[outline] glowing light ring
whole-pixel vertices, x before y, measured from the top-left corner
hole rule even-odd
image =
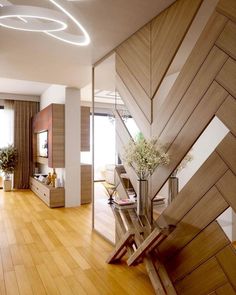
[[[52,37],[67,43],[79,46],[87,46],[90,42],[90,38],[87,32],[81,24],[64,8],[58,3],[61,0],[48,0],[58,8],[61,12],[56,11],[40,7],[30,6],[26,6],[12,5],[4,6],[0,6],[0,26],[13,29],[27,31],[38,32],[42,32]],[[82,34],[78,35],[71,34],[64,31],[67,27],[67,20],[70,19],[78,28]],[[40,22],[40,20],[46,20],[49,22]]]
[[[85,46],[89,44],[90,42],[90,38],[88,34],[82,25],[66,10],[59,4],[54,0],[48,0],[64,13],[66,14],[68,18],[70,18],[81,31],[83,34],[83,36],[78,36],[65,32],[58,32],[54,33],[44,32],[48,35],[64,42],[75,45],[81,46]]]
[[[39,32],[55,32],[65,30],[67,27],[67,20],[65,16],[61,13],[56,11],[44,8],[39,7],[27,6],[17,6],[14,5],[10,6],[5,6],[0,9],[0,26],[13,29],[26,31]],[[45,20],[48,22],[39,22],[34,20]],[[17,17],[20,20],[16,20]],[[24,21],[21,20],[24,19]]]

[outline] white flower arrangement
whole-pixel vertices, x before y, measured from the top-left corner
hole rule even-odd
[[[126,164],[134,169],[139,179],[144,180],[148,179],[154,172],[156,168],[160,165],[167,165],[169,162],[169,158],[168,154],[164,152],[163,146],[157,142],[157,139],[146,140],[143,136],[139,136],[139,138],[135,141],[131,140],[127,147],[125,149],[125,153],[123,159]]]

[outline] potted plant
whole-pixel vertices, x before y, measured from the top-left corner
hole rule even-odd
[[[17,162],[17,152],[13,145],[9,145],[6,147],[4,147],[0,149],[0,169],[4,174],[4,180],[3,185],[4,191],[10,191],[12,187],[12,180],[11,176],[15,169]]]
[[[148,193],[148,179],[154,172],[156,168],[160,165],[167,165],[169,162],[169,156],[164,152],[164,148],[161,144],[157,142],[157,139],[153,139],[147,140],[142,135],[138,135],[135,141],[131,140],[127,147],[125,149],[125,153],[123,159],[126,164],[134,169],[138,177],[138,183],[139,181],[137,196],[137,212],[139,216],[145,214],[145,208],[146,200]]]

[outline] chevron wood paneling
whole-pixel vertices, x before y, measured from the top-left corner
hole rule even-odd
[[[152,41],[151,49],[152,47],[151,56],[151,96],[153,97],[162,80],[170,65],[172,60],[184,37],[202,1],[198,0],[192,1],[185,0],[183,1],[177,1],[168,9],[163,12],[151,22],[151,43]]]
[[[216,257],[218,261],[225,273],[229,279],[230,282],[233,286],[236,291],[236,253],[234,249],[233,250],[232,245],[230,245],[226,247],[216,255]]]
[[[222,285],[228,282],[228,280],[222,269],[214,256],[213,258],[207,261],[182,280],[179,281],[175,286],[178,294],[185,295],[204,295],[210,293]]]
[[[151,112],[151,100],[137,81],[123,61],[119,56],[120,55],[116,55],[116,70],[119,76],[130,92],[134,99],[136,103],[143,112],[150,124],[151,124],[152,117]]]
[[[171,158],[171,161],[169,165],[164,167],[160,167],[156,169],[152,177],[152,187],[151,196],[154,196],[168,178],[172,172],[178,165],[182,159],[205,128],[207,126],[222,103],[226,98],[228,94],[221,86],[214,81],[204,96],[181,130],[178,135],[173,134],[171,129],[172,138],[167,134],[163,132],[162,139],[163,141],[170,144],[171,140],[173,141],[168,151]],[[168,137],[164,138],[165,134]]]
[[[235,0],[220,0],[217,6],[217,11],[218,11],[229,18],[235,22],[236,22],[236,4]]]
[[[150,37],[151,39],[151,23],[149,23],[141,29],[124,42],[118,47],[116,51],[123,60],[129,69],[132,74],[142,87],[145,91],[149,98],[151,94],[150,84],[151,76],[150,77],[151,71],[150,64],[151,42]]]
[[[236,101],[232,96],[228,96],[228,97],[225,102],[224,102],[216,113],[216,116],[230,129],[232,133],[236,136],[236,115],[235,117],[236,111]]]
[[[228,133],[228,134],[225,138],[218,146],[216,150],[217,152],[225,162],[232,171],[236,174],[236,139],[234,135],[231,134],[233,133]]]
[[[198,9],[201,1],[179,0],[151,22],[149,26],[132,38],[117,50],[117,66],[118,80],[117,87],[137,124],[146,137],[155,136],[165,145],[172,162],[167,166],[161,166],[156,169],[151,179],[150,199],[154,198],[172,173],[214,117],[215,115],[230,129],[227,135],[156,221],[157,225],[161,227],[172,224],[176,226],[166,239],[156,247],[155,252],[157,261],[161,260],[169,275],[176,290],[177,294],[202,295],[236,294],[236,251],[231,247],[231,243],[215,219],[220,215],[230,206],[236,213],[236,152],[236,61],[236,0],[220,0],[217,6],[185,64],[166,97],[160,103],[153,99],[153,95],[159,88]],[[127,136],[123,134],[123,122],[119,121],[117,131],[119,151],[123,150],[128,140]],[[145,71],[150,68],[149,86],[148,90],[148,75],[143,74],[143,78],[137,73],[138,69],[146,59]],[[148,47],[150,41],[150,56],[146,55],[142,61],[137,60],[139,46],[141,55]],[[134,58],[132,61],[132,47],[135,43],[140,45],[135,48]],[[141,41],[145,30],[149,35]],[[138,62],[137,66],[132,64]]]
[[[222,195],[229,204],[233,209],[236,213],[236,200],[235,196],[236,188],[236,177],[229,169],[225,174],[216,184],[216,186],[221,193]]]
[[[233,289],[231,285],[228,283],[218,288],[215,293],[217,295],[235,295],[236,293]],[[213,295],[215,294],[213,293],[212,293]]]
[[[220,35],[216,42],[216,45],[226,52],[228,55],[235,59],[236,59],[236,24],[231,21],[229,21],[225,27],[223,31]]]
[[[217,190],[216,187],[212,187],[200,200],[181,220],[178,224],[176,230],[174,230],[162,244],[158,249],[162,256],[166,258],[171,255],[172,255],[178,250],[182,248],[196,236],[202,230],[228,208],[230,204],[228,204]],[[207,215],[204,209],[209,205],[207,204],[212,204],[211,209]]]
[[[236,82],[235,84],[236,78],[236,61],[232,60],[234,59],[229,58],[229,59],[219,73],[216,78],[216,81],[222,85],[232,96],[236,97]]]
[[[144,113],[141,107],[137,104],[135,100],[125,85],[119,76],[118,74],[116,77],[116,84],[117,90],[122,98],[125,104],[131,115],[134,119],[136,123],[140,130],[146,138],[150,138],[151,134],[150,123]]]
[[[162,105],[158,108],[156,113],[153,114],[153,126],[154,136],[159,136],[163,130],[169,119],[175,110],[194,78],[205,59],[208,54],[212,48],[215,42],[219,35],[222,31],[228,19],[218,13],[214,13],[208,23],[201,35],[198,41],[184,66],[179,75],[175,83],[171,89],[168,95],[165,99]]]
[[[194,80],[186,92],[181,101],[175,110],[175,111],[169,120],[163,132],[159,137],[160,141],[164,144],[172,143],[174,138],[182,128],[189,117],[192,113],[198,103],[213,81],[216,75],[220,70],[227,58],[227,56],[224,52],[220,50],[215,47],[213,47],[199,71]]]
[[[194,239],[181,250],[176,256],[169,260],[166,266],[172,280],[175,281],[182,278],[187,274],[198,267],[202,262],[207,260],[216,254],[226,246],[230,244],[230,242],[225,235],[220,227],[217,222],[213,222],[207,227]],[[197,251],[193,251],[193,249],[198,249]],[[213,240],[216,243],[212,243]]]

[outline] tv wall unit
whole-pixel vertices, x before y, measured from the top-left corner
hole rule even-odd
[[[52,104],[47,107],[35,115],[32,120],[33,144],[33,163],[35,167],[39,163],[47,166],[50,168],[65,168],[65,106],[62,104]],[[55,188],[51,185],[47,185],[32,177],[30,177],[30,187],[33,192],[43,201],[51,208],[57,207],[61,207],[65,205],[65,189],[61,187],[59,188]],[[47,130],[47,142],[48,148],[47,153],[47,157],[41,157],[39,156],[37,140],[38,134],[43,132]]]
[[[30,187],[33,192],[45,203],[51,208],[60,207],[64,207],[65,203],[65,189],[63,188],[55,188],[49,185],[47,185],[37,180],[32,177],[30,177]]]

